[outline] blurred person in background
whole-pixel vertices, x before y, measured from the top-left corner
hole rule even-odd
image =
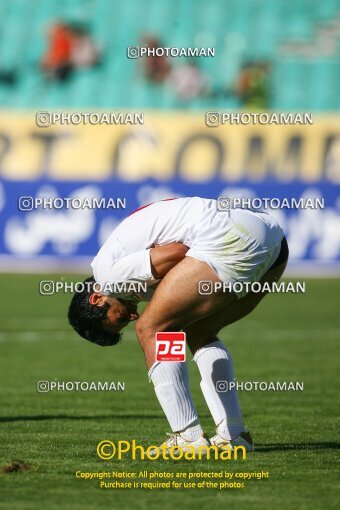
[[[70,58],[72,66],[77,69],[82,68],[88,68],[92,67],[96,65],[100,62],[100,53],[101,53],[99,49],[93,40],[91,35],[86,27],[79,25],[75,24],[71,26],[72,33],[71,46],[71,56]]]
[[[168,78],[171,68],[169,60],[165,55],[161,56],[155,56],[151,55],[143,58],[143,69],[144,75],[149,81],[157,83],[162,83]],[[157,37],[153,36],[144,36],[142,40],[142,45],[147,47],[151,49],[155,49],[165,47],[162,43]]]
[[[186,101],[193,99],[202,95],[206,92],[208,83],[206,78],[203,74],[194,60],[191,60],[187,63],[176,67],[170,72],[169,81],[178,96],[181,100]]]
[[[245,62],[238,73],[233,84],[227,86],[217,87],[215,86],[206,92],[213,100],[230,99],[237,99],[240,107],[255,109],[266,109],[270,107],[271,98],[269,81],[270,77],[270,64],[266,62]]]
[[[246,107],[264,108],[268,108],[270,101],[269,78],[269,74],[270,68],[268,62],[250,62],[243,65],[239,74],[236,80],[235,89],[236,96],[241,100],[242,105]]]
[[[42,68],[47,79],[61,81],[67,80],[71,75],[74,70],[79,69],[89,68],[98,64],[100,60],[100,53],[99,49],[94,42],[87,28],[79,24],[56,23],[51,28],[49,36],[48,48],[42,60]]]
[[[49,33],[48,47],[46,52],[42,59],[41,67],[47,79],[51,80],[64,81],[68,79],[72,70],[71,55],[72,57],[72,32],[70,28],[66,23],[59,22],[56,23],[50,28]]]
[[[17,75],[16,70],[12,69],[14,68],[9,68],[3,67],[2,63],[0,63],[0,84],[6,85],[9,86],[13,86],[16,84],[17,80]],[[3,38],[3,33],[0,34]],[[6,45],[3,45],[5,50]]]
[[[9,86],[13,86],[16,84],[17,80],[17,76],[15,71],[13,70],[0,69],[0,83]]]

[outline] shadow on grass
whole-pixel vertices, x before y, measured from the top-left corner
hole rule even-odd
[[[267,453],[273,451],[301,450],[311,450],[334,449],[340,449],[340,443],[336,442],[313,442],[309,443],[304,443],[292,444],[286,443],[268,444],[264,445],[260,444],[255,444],[255,452],[263,452]]]
[[[61,420],[113,420],[117,419],[132,420],[140,419],[147,420],[158,420],[163,421],[165,417],[161,414],[134,414],[116,413],[118,414],[104,415],[70,415],[66,414],[46,415],[17,416],[5,417],[0,417],[0,423],[7,423],[27,421],[38,421]],[[309,443],[285,443],[255,444],[255,452],[262,452],[266,453],[278,451],[305,450],[309,450],[340,449],[340,442],[311,442]],[[208,413],[199,415],[205,418],[209,417]]]
[[[29,421],[37,421],[60,420],[102,420],[111,419],[109,420],[120,418],[128,420],[131,419],[159,419],[163,418],[161,414],[157,415],[136,414],[132,415],[121,414],[109,415],[77,415],[58,414],[54,415],[45,415],[23,416],[0,417],[0,423],[12,422]]]
[[[0,417],[0,423],[12,422],[29,421],[37,421],[60,420],[111,420],[118,419],[131,420],[142,419],[149,420],[153,419],[164,420],[164,415],[160,414],[132,414],[116,413],[118,414],[104,415],[70,415],[66,414],[46,415],[20,416]],[[201,414],[202,417],[208,417],[208,415]]]

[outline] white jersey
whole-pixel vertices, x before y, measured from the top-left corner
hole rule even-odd
[[[230,280],[230,266],[234,263],[239,267],[240,254],[245,254],[249,245],[254,252],[254,243],[260,248],[256,251],[266,252],[276,246],[284,235],[275,220],[265,213],[256,213],[246,210],[237,209],[229,211],[217,211],[217,200],[195,197],[165,200],[153,203],[137,210],[119,224],[105,243],[91,263],[95,280],[101,285],[134,282],[144,282],[150,291],[138,298],[145,300],[150,299],[158,281],[154,279],[151,269],[150,250],[153,246],[178,242],[190,247],[186,255],[207,262],[222,280]],[[129,297],[123,293],[116,297]]]
[[[157,283],[151,272],[150,250],[152,246],[178,242],[190,246],[195,235],[197,222],[212,205],[213,200],[208,200],[197,197],[191,198],[180,198],[161,201],[150,204],[137,210],[119,224],[102,247],[91,263],[95,280],[103,286],[107,283],[124,282],[147,282],[150,286]]]

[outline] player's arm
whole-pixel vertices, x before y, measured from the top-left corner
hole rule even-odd
[[[150,253],[151,267],[152,273],[155,279],[160,279],[166,275],[174,266],[184,259],[187,252],[189,248],[183,244],[175,242],[168,244],[151,248]]]
[[[127,255],[113,262],[109,270],[105,270],[103,275],[97,273],[96,280],[101,283],[116,282],[141,281],[145,281],[151,284],[165,276],[173,267],[184,259],[185,255],[189,248],[183,244],[175,242],[160,246],[153,246],[148,249],[144,249]]]

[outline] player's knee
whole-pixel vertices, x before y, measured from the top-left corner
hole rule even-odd
[[[154,338],[154,336],[156,332],[154,328],[148,319],[144,319],[142,315],[136,322],[135,329],[136,329],[136,333],[139,343],[143,349],[146,342],[150,342],[150,338]]]

